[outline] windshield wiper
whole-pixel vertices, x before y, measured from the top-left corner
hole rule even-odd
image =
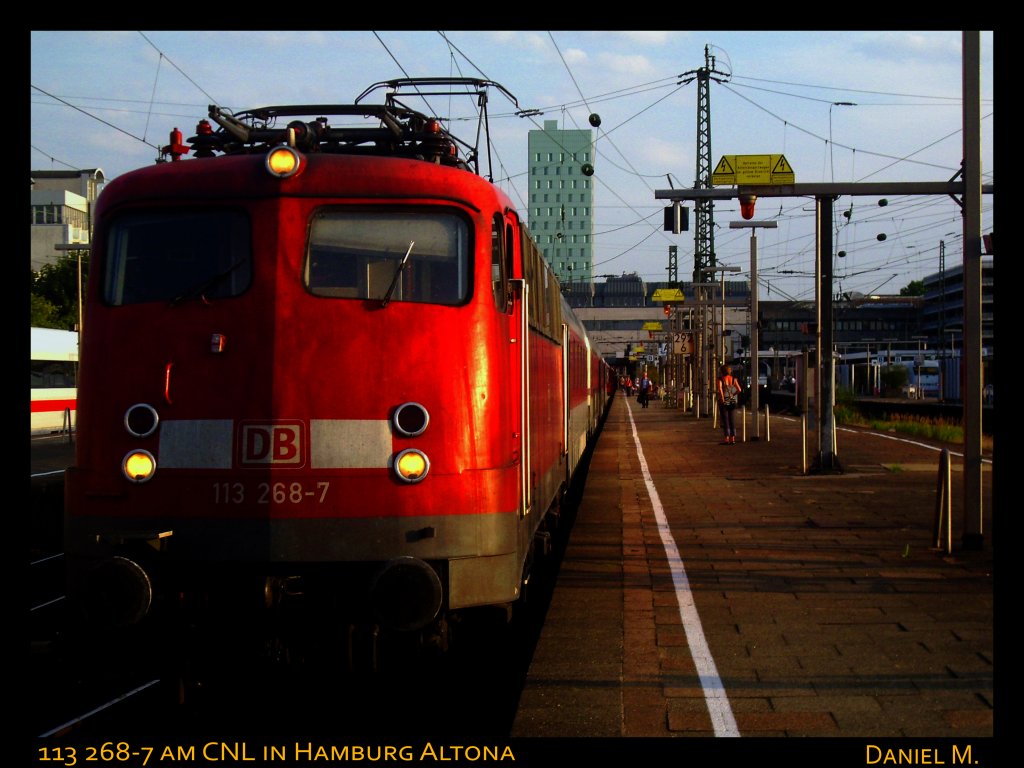
[[[390,285],[385,295],[381,301],[381,308],[386,307],[390,301],[398,284],[398,281],[407,264],[414,245],[414,241],[410,241],[407,251],[397,267]]]
[[[171,306],[176,306],[188,299],[202,295],[241,266],[247,262],[248,257],[244,257],[228,268],[195,287],[185,291],[170,302]]]

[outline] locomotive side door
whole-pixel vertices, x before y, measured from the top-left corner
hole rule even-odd
[[[526,517],[530,512],[532,504],[531,459],[530,452],[531,442],[529,388],[530,306],[529,285],[525,275],[518,217],[514,211],[506,209],[503,236],[503,248],[506,255],[510,278],[509,283],[510,312],[509,316],[510,360],[510,397],[514,414],[515,441],[519,462],[519,517]]]

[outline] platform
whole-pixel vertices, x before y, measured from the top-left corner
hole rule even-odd
[[[618,394],[593,454],[585,489],[514,724],[512,737],[844,737],[856,739],[988,739],[994,732],[994,664],[992,508],[992,463],[985,462],[982,547],[963,550],[962,459],[952,445],[952,553],[933,548],[940,446],[887,434],[837,429],[837,452],[843,473],[804,473],[799,420],[775,416],[755,441],[748,412],[744,442],[727,446],[711,420],[653,404],[647,410]]]

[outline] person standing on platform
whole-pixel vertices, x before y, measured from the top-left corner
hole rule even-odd
[[[735,432],[734,413],[739,401],[741,390],[739,382],[732,374],[731,368],[723,363],[720,368],[717,384],[717,396],[719,405],[724,438],[723,444],[735,444]]]
[[[638,400],[642,408],[647,408],[651,392],[651,381],[645,372],[638,384],[639,393]]]

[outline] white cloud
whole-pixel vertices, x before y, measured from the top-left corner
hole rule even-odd
[[[599,64],[617,75],[626,75],[639,78],[650,78],[656,74],[649,59],[641,54],[626,55],[613,53],[600,54],[598,60]]]
[[[257,50],[264,46],[276,49],[284,49],[294,46],[306,46],[323,47],[329,43],[331,34],[348,36],[348,33],[335,33],[320,31],[273,30],[275,31],[227,31],[199,32],[194,34],[206,37],[212,43],[218,43],[236,45],[246,48]]]
[[[633,31],[627,30],[618,34],[630,41],[644,45],[653,46],[662,46],[669,43],[681,34],[688,34],[674,31]]]
[[[961,38],[959,33],[884,32],[868,35],[864,40],[853,44],[852,48],[871,58],[902,62],[916,62],[930,64],[937,62],[959,62],[961,54]]]
[[[674,141],[657,138],[652,138],[633,148],[638,159],[634,163],[638,170],[645,172],[671,171],[679,175],[687,173],[686,179],[693,175],[692,169],[695,161],[695,154],[692,147],[685,144],[684,140]]]
[[[566,63],[571,66],[576,65],[588,63],[589,58],[585,51],[578,48],[570,48],[562,51],[562,55]]]
[[[486,33],[490,38],[504,46],[530,50],[544,50],[550,46],[550,39],[546,33],[527,31],[497,31]]]

